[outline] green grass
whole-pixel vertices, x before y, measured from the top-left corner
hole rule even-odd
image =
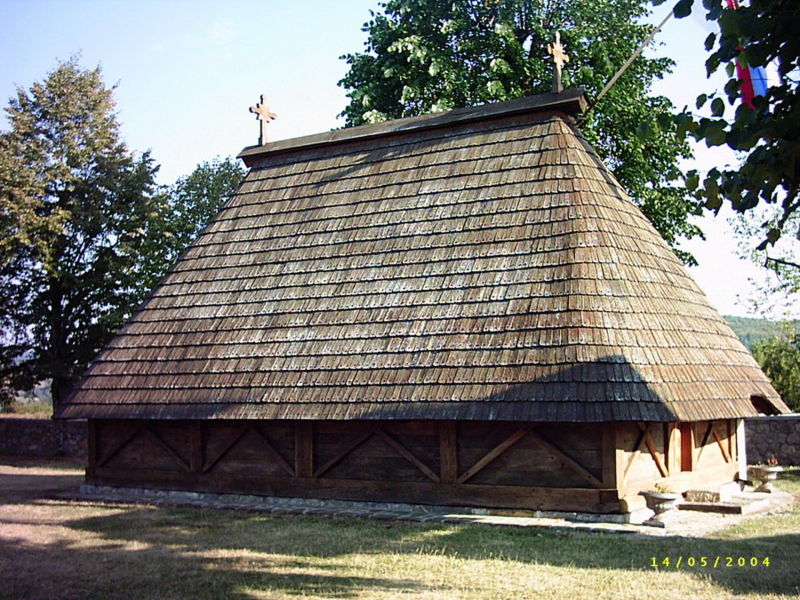
[[[47,418],[51,417],[53,413],[53,409],[51,403],[40,401],[22,402],[16,401],[10,403],[5,412],[12,414],[23,415]]]
[[[550,530],[431,525],[411,523],[299,517],[273,517],[258,513],[63,503],[38,500],[18,512],[0,505],[0,580],[11,583],[0,587],[1,598],[314,598],[540,598],[573,600],[583,598],[699,599],[796,597],[800,592],[800,511],[756,518],[707,538],[652,537],[611,534],[564,533]],[[650,567],[651,561],[691,557],[723,558],[719,567]],[[770,558],[770,566],[724,567],[727,557]],[[800,477],[789,473],[780,487],[800,495]],[[19,534],[9,535],[8,526],[18,520],[39,525],[21,525]],[[43,540],[29,539],[45,527],[53,531]]]

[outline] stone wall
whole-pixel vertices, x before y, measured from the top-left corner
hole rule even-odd
[[[776,457],[780,465],[800,465],[800,414],[790,414],[792,415],[766,416],[745,419],[746,443],[747,460],[748,464],[764,464],[772,456]]]
[[[82,458],[86,456],[86,448],[87,428],[86,421],[66,421],[43,418],[30,418],[0,417],[0,454],[34,456],[73,456]]]

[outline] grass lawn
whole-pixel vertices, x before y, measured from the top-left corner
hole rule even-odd
[[[17,464],[0,466],[0,598],[95,598],[100,599],[249,598],[537,598],[550,599],[613,598],[670,599],[753,598],[800,598],[800,508],[791,513],[755,518],[707,538],[658,538],[613,534],[561,533],[547,530],[438,525],[297,517],[272,517],[257,513],[76,503],[45,499],[43,491],[77,484],[80,473],[74,466]],[[786,476],[780,487],[800,495],[800,476]],[[680,567],[650,567],[653,558],[684,561]],[[707,557],[708,567],[687,567],[687,557]],[[739,556],[745,558],[748,566],[735,566]],[[750,558],[758,559],[758,566],[749,566]],[[724,566],[731,556],[734,566]]]

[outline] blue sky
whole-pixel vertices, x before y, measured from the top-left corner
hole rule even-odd
[[[347,69],[340,55],[361,50],[367,35],[360,28],[378,6],[377,0],[232,1],[146,0],[131,1],[109,0],[0,0],[0,101],[5,105],[18,85],[28,87],[54,67],[57,61],[78,53],[83,67],[101,65],[107,85],[116,85],[115,96],[123,134],[130,147],[140,152],[151,148],[155,161],[161,165],[160,182],[168,183],[192,170],[197,163],[218,156],[235,155],[245,146],[257,143],[258,125],[248,110],[263,92],[279,118],[270,125],[271,141],[325,131],[343,124],[336,118],[346,104],[345,92],[336,85]],[[760,277],[760,270],[736,258],[736,245],[724,216],[700,221],[709,239],[684,244],[702,263],[690,272],[723,314],[748,315],[748,306],[737,302],[737,295],[748,295],[747,277]],[[674,74],[654,88],[680,107],[694,104],[694,97],[714,86],[705,79],[703,41],[710,29],[699,17],[670,22],[656,39],[663,44],[657,51],[678,61]],[[698,148],[694,166],[701,169],[735,160],[729,153]],[[663,4],[651,20],[657,23],[669,9]],[[8,126],[0,117],[0,130]]]

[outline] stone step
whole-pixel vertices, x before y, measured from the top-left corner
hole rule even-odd
[[[715,500],[711,499],[706,501],[699,500],[696,496],[679,504],[678,508],[682,510],[707,512],[711,513],[743,515],[752,514],[766,511],[781,503],[785,503],[784,493],[780,493],[781,498],[773,497],[773,495],[755,492],[741,492],[729,496],[722,500]]]
[[[724,514],[746,514],[744,511],[746,505],[728,502],[721,502],[685,502],[680,504],[678,508],[681,510],[688,510]]]

